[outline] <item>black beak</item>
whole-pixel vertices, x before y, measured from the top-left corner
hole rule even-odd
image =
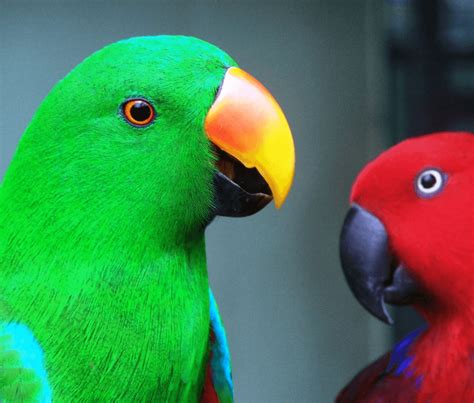
[[[255,193],[248,192],[221,172],[217,171],[214,176],[214,189],[215,193],[214,200],[214,208],[213,215],[232,217],[245,217],[256,213],[265,207],[273,198],[268,194],[259,192]]]
[[[262,209],[273,200],[272,192],[268,184],[256,168],[247,168],[238,160],[215,146],[214,147],[216,157],[216,171],[214,175],[214,208],[211,214],[211,221],[215,216],[242,217],[248,216],[256,213]]]
[[[412,302],[412,298],[418,295],[419,286],[410,275],[408,270],[401,264],[395,263],[396,259],[390,254],[388,236],[385,227],[381,221],[371,213],[357,205],[353,205],[347,215],[345,219],[340,239],[340,256],[343,270],[347,281],[353,293],[359,302],[374,316],[389,324],[393,323],[385,305],[385,301],[392,304],[402,305]]]

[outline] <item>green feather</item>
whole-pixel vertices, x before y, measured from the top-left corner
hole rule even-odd
[[[0,188],[0,322],[17,322],[27,326],[41,345],[54,401],[164,400],[196,401],[201,392],[209,345],[209,301],[204,239],[204,230],[212,204],[212,177],[214,170],[214,157],[204,130],[204,120],[227,68],[237,64],[217,47],[193,38],[162,36],[135,38],[112,44],[89,57],[58,83],[43,102],[26,131]],[[154,105],[158,117],[148,128],[130,126],[120,114],[120,105],[126,100],[137,96],[146,98]]]

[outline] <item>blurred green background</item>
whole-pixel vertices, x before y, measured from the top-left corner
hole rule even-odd
[[[406,137],[446,129],[474,130],[474,2],[466,0],[426,0],[216,1],[73,0],[51,1],[0,0],[0,176],[5,172],[18,141],[36,109],[53,85],[86,56],[107,44],[123,38],[140,35],[179,34],[197,36],[226,50],[244,68],[267,86],[283,107],[294,133],[297,152],[297,168],[294,187],[286,205],[280,212],[271,207],[251,218],[217,220],[207,231],[209,275],[226,324],[233,360],[236,402],[329,402],[339,390],[360,369],[420,322],[408,308],[395,310],[396,325],[392,329],[374,320],[356,303],[344,281],[338,258],[338,238],[352,181],[363,165],[386,147]]]

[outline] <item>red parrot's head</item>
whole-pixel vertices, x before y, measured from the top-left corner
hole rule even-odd
[[[350,200],[352,207],[346,219],[341,236],[341,260],[346,277],[356,297],[374,315],[387,322],[391,321],[383,302],[395,304],[413,304],[430,320],[430,315],[441,310],[449,313],[464,312],[471,307],[474,296],[474,133],[449,133],[445,132],[411,139],[403,142],[385,152],[365,167],[354,184]]]

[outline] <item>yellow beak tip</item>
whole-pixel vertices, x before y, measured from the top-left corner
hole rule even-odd
[[[256,168],[268,184],[272,191],[276,208],[280,209],[284,203],[291,187],[294,170],[295,153],[293,139],[290,128],[281,107],[266,88],[252,76],[237,67],[231,67],[227,71],[218,96],[206,117],[205,130],[210,140],[219,148],[241,162],[246,168]]]

